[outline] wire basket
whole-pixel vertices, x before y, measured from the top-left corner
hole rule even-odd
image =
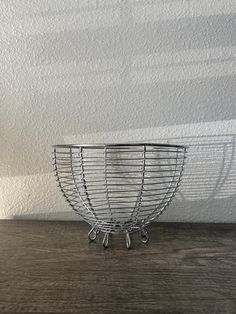
[[[186,146],[161,144],[141,144],[70,145],[54,145],[53,160],[55,174],[60,188],[68,203],[92,228],[87,235],[91,241],[95,240],[99,232],[104,232],[103,246],[107,247],[109,243],[109,238],[111,234],[124,232],[125,236],[127,249],[131,247],[130,232],[139,231],[142,243],[147,243],[149,238],[146,226],[160,215],[173,198],[181,180],[186,152]]]

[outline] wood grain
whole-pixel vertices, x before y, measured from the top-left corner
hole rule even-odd
[[[53,222],[13,221],[0,221],[0,313],[145,313],[205,313],[209,314],[218,313],[236,313],[236,224],[198,224],[154,223],[150,228],[150,241],[148,245],[141,244],[137,235],[133,235],[133,249],[128,251],[125,247],[124,238],[113,236],[110,248],[104,249],[101,245],[101,238],[97,239],[96,243],[89,243],[87,239],[88,226],[80,222]]]

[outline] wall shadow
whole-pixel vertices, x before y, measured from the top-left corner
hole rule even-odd
[[[235,210],[236,202],[236,137],[233,133],[232,135],[206,136],[186,137],[166,139],[167,143],[181,143],[189,146],[185,168],[182,183],[171,206],[176,212],[177,220],[181,220],[181,214],[184,214],[185,219],[201,221],[236,221],[236,212]],[[173,214],[167,210],[168,216],[171,218]],[[178,212],[180,216],[178,217]]]

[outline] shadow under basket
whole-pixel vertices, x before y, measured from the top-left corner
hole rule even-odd
[[[137,231],[140,232],[140,238],[143,243],[147,243],[149,238],[146,227],[162,213],[172,200],[179,186],[186,156],[186,147],[179,145],[137,143],[133,144],[107,144],[75,145],[54,145],[53,158],[54,171],[60,188],[68,203],[92,228],[88,234],[89,241],[95,241],[99,232],[104,232],[103,246],[108,247],[110,234],[124,233],[127,248],[131,247],[130,233]]]

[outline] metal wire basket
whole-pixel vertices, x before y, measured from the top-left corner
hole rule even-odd
[[[139,231],[142,243],[147,243],[149,238],[146,226],[158,217],[170,203],[179,185],[183,170],[186,151],[186,146],[161,144],[141,144],[70,145],[54,145],[53,160],[55,174],[61,190],[70,205],[92,228],[87,235],[91,241],[95,240],[99,232],[104,232],[103,246],[107,247],[109,243],[109,238],[111,234],[123,232],[125,236],[127,249],[131,247],[130,232]]]

